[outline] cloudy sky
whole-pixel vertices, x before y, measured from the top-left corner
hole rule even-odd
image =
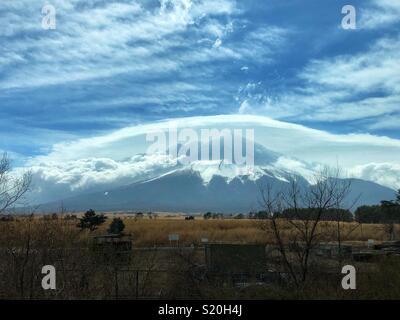
[[[108,136],[125,128],[170,118],[247,114],[266,117],[338,137],[362,136],[367,140],[391,141],[397,149],[400,137],[400,0],[331,0],[245,1],[223,0],[49,0],[1,0],[0,6],[0,149],[10,152],[19,166],[26,165],[34,160],[53,155],[60,147],[85,139]],[[388,150],[382,160],[359,161],[358,165],[377,167],[396,176],[393,187],[400,185],[399,161]],[[356,30],[342,29],[342,7],[348,3],[356,7]],[[56,10],[56,30],[42,29],[42,7],[50,3]]]

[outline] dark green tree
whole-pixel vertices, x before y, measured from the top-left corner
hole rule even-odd
[[[221,213],[212,213],[212,219],[223,219],[224,215]]]
[[[295,219],[304,220],[315,219],[319,213],[321,221],[341,221],[350,222],[354,220],[352,213],[348,210],[337,208],[331,208],[318,211],[318,210],[310,208],[298,208],[294,209],[293,208],[289,209],[286,209],[277,217]]]
[[[204,217],[205,220],[211,219],[212,215],[212,213],[210,212],[206,212],[208,213],[205,213],[203,217]]]
[[[121,234],[125,228],[125,226],[122,219],[120,218],[114,218],[111,223],[107,231],[110,234]]]
[[[365,205],[357,208],[355,212],[355,220],[360,223],[380,223],[384,221],[384,217],[382,207],[378,205],[369,206]]]
[[[144,216],[145,215],[141,212],[137,212],[136,214],[135,212],[135,220],[138,219],[142,219]]]
[[[251,217],[251,218],[256,219],[268,219],[269,217],[268,218],[268,213],[265,211],[260,211],[253,213]]]
[[[102,214],[96,214],[94,210],[90,209],[90,210],[86,211],[83,217],[78,220],[80,220],[78,224],[77,225],[78,228],[85,229],[89,229],[91,232],[97,229],[97,227],[104,223],[106,221],[107,217]]]

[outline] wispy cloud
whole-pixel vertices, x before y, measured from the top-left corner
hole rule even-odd
[[[226,0],[211,1],[171,0],[161,0],[159,7],[148,7],[138,2],[129,3],[96,1],[87,6],[85,1],[73,1],[68,4],[62,1],[56,1],[54,5],[57,11],[57,29],[52,31],[41,30],[39,10],[41,1],[36,1],[36,6],[29,5],[30,10],[22,10],[22,4],[8,5],[10,11],[1,18],[6,27],[2,34],[5,41],[2,47],[2,67],[0,71],[5,74],[0,84],[2,89],[61,84],[68,82],[110,77],[119,74],[132,74],[139,78],[146,77],[149,73],[154,77],[183,70],[188,67],[215,60],[228,59],[242,59],[255,56],[265,57],[269,50],[267,43],[273,44],[280,41],[283,31],[277,28],[250,34],[240,46],[225,43],[224,37],[237,26],[227,18],[239,13],[234,1]],[[217,17],[225,17],[226,23],[216,20]],[[219,46],[212,46],[217,41],[221,41]],[[18,36],[23,33],[23,39]],[[11,70],[10,65],[16,67]]]
[[[392,129],[397,130],[399,129],[400,119],[400,114],[395,114],[397,115],[390,115],[380,118],[373,123],[368,126],[373,130],[386,129]]]
[[[374,29],[382,27],[387,27],[392,25],[396,23],[400,23],[400,3],[395,0],[373,0],[366,8],[364,7],[361,11],[360,27],[363,29]]]
[[[400,44],[399,37],[382,39],[373,44],[368,51],[351,55],[344,55],[321,60],[313,60],[297,75],[301,83],[290,92],[271,96],[255,93],[248,95],[240,108],[246,112],[262,111],[266,114],[274,117],[307,121],[342,121],[366,119],[372,117],[390,115],[400,112]],[[378,126],[370,126],[371,130]],[[249,88],[254,90],[254,86]]]

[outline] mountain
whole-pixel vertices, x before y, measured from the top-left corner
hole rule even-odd
[[[288,178],[295,174],[299,182],[304,185],[312,183],[311,178],[314,172],[314,166],[296,159],[286,157],[256,144],[255,149],[254,167],[248,168],[234,164],[225,164],[223,160],[219,161],[196,161],[186,165],[174,165],[163,173],[158,172],[153,177],[108,190],[79,195],[62,200],[67,210],[80,211],[91,208],[100,211],[125,210],[156,211],[187,212],[193,213],[210,211],[226,213],[242,213],[261,209],[259,202],[260,198],[260,187],[270,185],[277,190],[281,190],[288,186]],[[378,204],[381,200],[392,199],[394,195],[394,190],[375,183],[358,179],[351,179],[351,191],[347,201],[349,205],[355,202],[355,206]],[[60,206],[60,201],[43,204],[40,209],[46,212],[57,211]]]

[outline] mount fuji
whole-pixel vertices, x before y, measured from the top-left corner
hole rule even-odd
[[[290,177],[294,175],[301,184],[307,185],[311,184],[313,175],[318,168],[318,164],[305,162],[270,150],[261,145],[256,143],[254,150],[254,166],[250,167],[224,163],[224,160],[218,161],[195,161],[185,165],[175,163],[167,156],[150,156],[142,154],[137,156],[143,161],[152,163],[145,173],[136,175],[132,182],[117,187],[104,189],[98,191],[79,194],[62,200],[62,204],[69,211],[82,211],[90,208],[100,211],[124,210],[131,211],[156,211],[196,213],[210,211],[225,213],[244,213],[254,210],[260,210],[260,188],[268,184],[280,191],[288,185]],[[347,204],[356,201],[355,206],[377,204],[382,200],[393,199],[395,190],[370,181],[352,178],[342,178],[351,180],[351,191],[347,199]],[[53,201],[41,205],[40,209],[45,212],[58,211],[61,201]]]

